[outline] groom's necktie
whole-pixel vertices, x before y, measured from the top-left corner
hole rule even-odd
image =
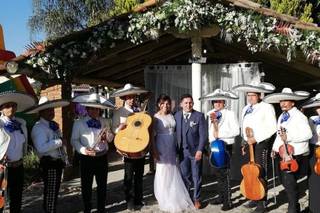
[[[184,122],[187,122],[190,116],[190,114],[189,113],[185,113],[184,116]]]

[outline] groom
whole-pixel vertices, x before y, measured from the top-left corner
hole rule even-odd
[[[180,105],[182,109],[175,114],[178,152],[180,161],[180,168],[183,179],[187,189],[190,190],[192,183],[194,187],[194,192],[193,196],[194,204],[196,209],[201,209],[200,197],[200,193],[202,174],[202,156],[205,145],[207,141],[207,124],[205,120],[204,114],[193,109],[193,97],[189,94],[184,94],[180,99]]]

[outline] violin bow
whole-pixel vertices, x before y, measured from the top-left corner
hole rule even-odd
[[[274,203],[276,206],[277,202],[275,189],[276,187],[276,182],[275,178],[276,180],[275,173],[275,168],[274,157],[271,157],[272,161],[272,166],[273,180],[273,193]]]

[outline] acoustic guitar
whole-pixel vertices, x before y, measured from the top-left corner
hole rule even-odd
[[[240,185],[240,190],[243,196],[251,200],[260,200],[265,197],[265,193],[266,185],[265,181],[261,178],[260,177],[261,167],[260,165],[255,163],[254,158],[254,154],[253,145],[249,143],[250,158],[250,162],[242,166],[241,171],[243,178]],[[253,139],[253,130],[247,126],[246,130],[246,134],[248,138],[248,140]]]
[[[144,157],[148,150],[149,140],[150,142],[149,130],[150,124],[151,126],[152,118],[147,113],[143,111],[143,112],[134,113],[127,117],[126,123],[127,125],[125,129],[121,130],[116,134],[114,142],[115,146],[119,153],[125,157],[135,159]]]

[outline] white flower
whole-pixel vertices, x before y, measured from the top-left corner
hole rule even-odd
[[[197,125],[197,123],[193,121],[190,121],[190,127],[192,128]]]

